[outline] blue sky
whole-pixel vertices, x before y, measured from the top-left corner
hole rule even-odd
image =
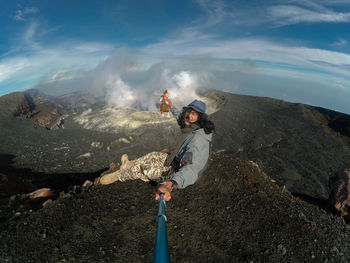
[[[51,0],[46,1],[24,0],[20,1],[0,0],[0,95],[29,88],[49,88],[59,94],[85,87],[105,90],[106,96],[124,105],[121,101],[133,100],[136,95],[158,92],[169,86],[174,95],[200,88],[213,88],[243,94],[272,97],[329,108],[350,114],[350,29],[350,2],[346,0],[313,0],[229,1],[209,0],[163,1],[159,0],[139,1],[134,0],[122,1],[85,1]]]

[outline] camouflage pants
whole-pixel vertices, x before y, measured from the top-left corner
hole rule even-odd
[[[116,171],[106,171],[103,175],[100,180],[101,184],[109,184],[119,180],[122,181],[140,179],[147,182],[153,180],[157,180],[161,181],[164,175],[169,175],[171,168],[171,166],[165,167],[164,164],[167,154],[160,152],[152,152],[133,161],[128,161],[122,165],[120,170]]]

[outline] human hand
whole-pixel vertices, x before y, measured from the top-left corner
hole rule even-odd
[[[155,195],[155,200],[159,200],[160,198],[160,194],[162,193],[164,194],[163,199],[165,201],[169,201],[171,199],[171,195],[172,187],[173,183],[170,181],[166,181],[158,186],[157,191]]]

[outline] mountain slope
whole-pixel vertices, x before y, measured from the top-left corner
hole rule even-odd
[[[289,192],[275,184],[252,163],[214,153],[207,170],[196,184],[173,194],[173,198],[168,202],[167,225],[171,258],[173,262],[350,262],[350,229],[342,219],[329,214],[292,196]],[[8,228],[0,233],[0,257],[7,262],[126,262],[151,262],[156,226],[157,204],[154,200],[154,187],[141,181],[127,181],[104,186],[95,186],[86,192],[64,198],[43,209],[13,220]]]
[[[219,109],[210,115],[216,126],[216,132],[213,138],[213,149],[231,156],[256,162],[263,171],[276,180],[279,185],[284,186],[295,194],[324,199],[328,198],[328,176],[339,170],[350,166],[350,139],[348,131],[350,126],[350,116],[345,114],[306,105],[286,102],[274,99],[240,95],[215,91],[202,94],[217,104]],[[48,131],[39,127],[33,122],[19,118],[11,118],[3,119],[0,126],[0,135],[5,143],[0,144],[0,153],[16,155],[14,166],[22,168],[30,168],[37,171],[60,173],[69,173],[94,172],[108,167],[110,162],[118,162],[122,153],[127,153],[132,158],[137,158],[146,153],[172,147],[180,135],[175,119],[162,119],[157,112],[138,111],[129,109],[115,109],[101,104],[99,100],[88,94],[78,94],[68,95],[56,99],[65,111],[64,128]]]
[[[225,97],[227,101],[224,107],[218,112],[214,113],[211,117],[215,122],[217,129],[217,134],[213,137],[213,149],[223,151],[227,154],[256,162],[262,170],[275,179],[281,185],[285,185],[290,191],[318,198],[328,199],[328,175],[343,168],[350,167],[350,161],[348,157],[350,153],[349,137],[345,134],[341,135],[331,127],[332,122],[328,123],[327,118],[329,119],[321,109],[306,105],[285,102],[273,99],[224,93],[217,93]],[[346,119],[347,115],[327,110],[334,115],[331,120],[336,120],[335,115]],[[350,123],[343,122],[342,126],[350,125]]]

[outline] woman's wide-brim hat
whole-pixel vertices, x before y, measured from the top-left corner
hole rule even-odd
[[[183,108],[185,109],[189,109],[189,108],[194,110],[199,113],[200,113],[206,118],[209,116],[206,113],[206,104],[203,102],[199,100],[194,100],[194,101],[190,103],[190,104]]]

